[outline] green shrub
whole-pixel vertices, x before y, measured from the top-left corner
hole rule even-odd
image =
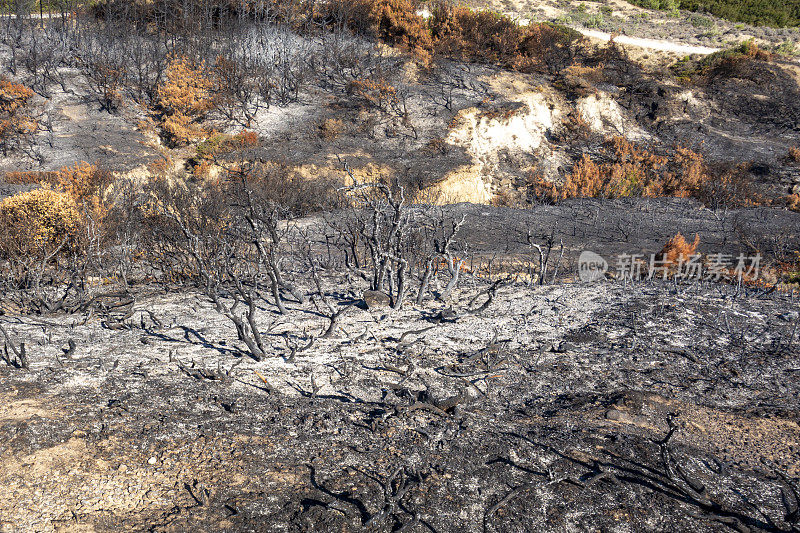
[[[736,22],[777,27],[794,27],[800,25],[800,0],[785,0],[781,1],[767,0],[628,0],[632,4],[651,9],[656,9],[672,11],[678,8],[689,11],[698,12],[706,12],[722,18]]]
[[[687,57],[682,59],[672,66],[673,72],[680,78],[689,80],[704,76],[727,76],[738,66],[745,62],[757,60],[766,61],[774,57],[772,53],[762,49],[751,39],[743,42],[733,47],[722,50],[709,55],[696,62]]]
[[[786,41],[775,48],[774,51],[776,54],[784,56],[793,57],[800,55],[800,50],[794,42],[790,41]]]
[[[604,21],[603,15],[600,13],[596,13],[598,14],[591,15],[585,20],[584,25],[589,28],[597,28],[601,27]]]
[[[710,28],[714,26],[713,21],[707,17],[700,15],[693,15],[689,17],[690,24],[697,28]]]

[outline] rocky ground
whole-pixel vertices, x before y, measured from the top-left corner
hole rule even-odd
[[[34,317],[5,315],[0,320],[16,344],[26,343],[30,369],[0,368],[0,531],[189,531],[576,531],[796,531],[800,467],[800,334],[796,292],[705,282],[678,284],[660,281],[579,283],[575,276],[572,252],[589,247],[607,255],[628,248],[657,252],[658,239],[608,233],[619,213],[636,206],[575,202],[572,216],[564,207],[525,212],[479,206],[454,206],[469,216],[460,237],[486,259],[491,255],[525,261],[524,237],[509,230],[537,220],[573,219],[574,227],[557,230],[569,253],[556,284],[530,286],[522,279],[499,286],[490,305],[476,313],[490,281],[466,274],[449,304],[430,299],[397,311],[358,304],[363,286],[331,281],[328,296],[339,306],[351,305],[331,338],[318,336],[328,323],[311,304],[288,303],[289,313],[281,317],[266,302],[260,316],[271,354],[260,362],[243,355],[233,329],[198,292],[186,287],[137,286],[122,318],[113,319],[120,297],[101,297],[83,314]],[[669,226],[700,232],[705,252],[739,250],[742,243],[704,211],[669,201],[648,204],[653,223],[673,210],[691,214]],[[797,246],[797,216],[774,210],[746,210],[730,214],[764,230],[786,231],[789,246]]]

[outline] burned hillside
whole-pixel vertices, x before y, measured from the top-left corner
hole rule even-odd
[[[99,1],[0,5],[0,531],[798,531],[800,527],[800,151],[798,66],[785,47],[753,38],[680,58],[590,36],[586,25],[417,0]],[[611,1],[578,9],[587,16],[627,9]]]

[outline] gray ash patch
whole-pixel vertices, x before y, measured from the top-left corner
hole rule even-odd
[[[793,323],[776,318],[796,305],[784,295],[738,297],[715,286],[678,287],[651,283],[628,285],[506,286],[483,315],[441,324],[400,344],[399,333],[425,326],[423,309],[412,306],[381,320],[366,309],[348,314],[341,327],[353,336],[322,340],[292,363],[284,362],[277,344],[271,359],[237,359],[228,326],[191,294],[143,297],[137,304],[163,318],[164,326],[116,331],[70,317],[48,317],[52,339],[46,343],[38,320],[22,318],[7,326],[30,346],[31,371],[3,369],[3,452],[4,527],[19,530],[93,527],[97,532],[124,529],[260,531],[356,530],[405,531],[658,530],[726,531],[732,526],[773,532],[791,527],[786,515],[800,471],[798,411],[798,340],[790,341]],[[296,304],[289,309],[293,327],[313,329],[319,320]],[[68,337],[76,340],[75,356],[55,362]],[[353,341],[368,323],[374,335]],[[467,300],[471,288],[464,286],[458,300]]]

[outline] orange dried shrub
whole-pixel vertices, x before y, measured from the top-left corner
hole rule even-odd
[[[397,91],[395,87],[387,83],[385,79],[381,78],[375,80],[369,79],[357,79],[350,82],[347,88],[348,93],[356,96],[369,105],[378,109],[385,110],[393,104],[397,102]]]
[[[55,187],[67,194],[80,206],[89,210],[88,214],[95,216],[102,216],[105,210],[102,199],[106,187],[111,183],[112,177],[110,173],[101,169],[96,165],[84,161],[77,163],[71,167],[64,167],[55,174]]]
[[[570,174],[566,178],[561,188],[559,195],[560,199],[583,197],[597,197],[604,186],[600,171],[600,167],[592,161],[588,155],[584,154],[581,159],[575,166]]]
[[[208,160],[202,160],[192,168],[192,173],[194,177],[202,179],[206,179],[210,178],[212,171],[212,162]]]
[[[235,135],[223,134],[215,135],[204,141],[197,146],[197,159],[202,160],[212,160],[219,156],[258,147],[261,142],[257,133],[249,130],[245,130]]]
[[[673,158],[679,167],[679,172],[666,175],[661,186],[662,195],[666,195],[680,197],[689,197],[697,194],[707,183],[713,179],[702,155],[687,148],[683,147],[678,147],[675,151]]]
[[[533,172],[528,177],[528,189],[531,196],[536,200],[541,202],[554,203],[560,199],[560,192],[558,187],[553,183],[545,179],[540,172]]]
[[[682,234],[679,232],[669,240],[664,246],[658,255],[665,264],[676,265],[681,262],[685,262],[689,260],[690,256],[694,255],[699,245],[700,241],[699,235],[696,234],[693,242],[689,243]]]
[[[152,160],[147,164],[147,168],[150,173],[157,176],[163,176],[170,172],[176,164],[166,151],[165,153]]]
[[[23,85],[15,83],[5,79],[0,79],[0,113],[8,115],[13,115],[21,108],[27,105],[30,99],[33,95],[33,91]]]
[[[582,40],[580,33],[562,26],[547,24],[532,24],[522,26],[507,16],[483,10],[474,10],[454,5],[447,1],[437,1],[426,4],[418,0],[330,0],[316,6],[315,17],[327,24],[345,23],[355,33],[371,36],[410,53],[427,65],[435,54],[455,57],[470,61],[487,61],[520,71],[545,71],[555,73],[573,62],[576,44]],[[418,11],[425,5],[430,9],[431,17],[426,20]]]
[[[800,194],[794,193],[787,196],[786,200],[789,208],[794,211],[800,211]]]
[[[173,58],[166,70],[164,82],[157,88],[157,102],[163,114],[161,125],[169,140],[177,145],[184,145],[203,137],[208,133],[199,124],[214,107],[214,102],[212,93],[213,83],[206,75],[204,63],[194,64],[184,56]]]
[[[645,147],[636,146],[623,137],[619,136],[606,143],[606,149],[611,152],[611,162],[601,165],[602,178],[603,183],[600,196],[611,198],[642,196],[650,197],[672,195],[666,192],[661,176],[667,163],[667,159],[652,152]]]
[[[663,180],[670,175],[664,171],[668,161],[665,157],[657,155],[643,147],[639,147],[619,136],[605,143],[603,153],[611,161],[598,164],[585,154],[566,177],[562,185],[557,188],[556,198],[561,200],[569,198],[584,197],[612,198],[649,196],[650,197],[678,194],[678,191]]]
[[[577,50],[586,39],[577,31],[565,26],[546,23],[530,24],[524,28],[524,37],[520,46],[521,51],[518,55],[517,64],[510,65],[517,70],[538,70],[556,74],[573,63],[577,54]]]
[[[582,97],[595,93],[595,86],[605,81],[605,73],[602,65],[590,66],[576,64],[563,69],[560,73],[560,84],[572,93]]]
[[[348,22],[351,28],[360,33],[370,34],[386,43],[400,48],[415,55],[424,62],[430,61],[433,44],[433,40],[426,20],[417,13],[418,3],[411,0],[339,0],[338,4],[343,3],[348,6],[351,16]]]
[[[40,184],[46,182],[52,182],[54,179],[55,173],[50,172],[30,171],[11,171],[13,172],[8,172],[3,176],[3,180],[8,184],[26,185],[35,184]]]
[[[75,248],[79,243],[84,221],[80,210],[74,199],[69,194],[46,188],[41,188],[8,197],[0,201],[0,257],[7,259],[20,258],[28,256],[36,257],[51,253],[64,244],[63,250]]]
[[[334,118],[327,118],[318,123],[318,133],[320,138],[327,140],[333,140],[339,137],[346,128],[345,124],[342,120]]]
[[[633,144],[620,136],[605,142],[598,157],[604,162],[597,163],[585,153],[561,185],[543,186],[542,181],[532,184],[534,195],[543,194],[558,200],[579,197],[614,198],[629,197],[666,197],[695,198],[708,205],[749,206],[762,204],[765,200],[757,192],[750,181],[744,166],[714,172],[706,163],[702,155],[687,148],[677,147],[667,155],[658,154],[646,147]]]
[[[9,149],[20,142],[22,138],[32,135],[38,130],[38,122],[24,111],[34,94],[32,90],[20,84],[15,83],[0,77],[0,145],[5,156]]]
[[[245,130],[234,136],[233,140],[235,141],[237,148],[242,149],[252,148],[257,147],[260,143],[260,139],[258,133],[250,130]]]
[[[439,53],[459,57],[466,60],[479,59],[492,62],[512,63],[519,62],[520,46],[524,30],[509,18],[487,11],[473,11],[465,7],[458,7],[442,2],[435,8],[431,22],[432,32],[436,40],[436,48]]]
[[[476,11],[463,7],[454,6],[448,2],[440,1],[433,6],[430,27],[436,53],[458,57],[464,60],[475,60],[493,62],[518,71],[548,71],[554,73],[571,64],[574,57],[574,47],[582,39],[579,33],[564,27],[548,24],[532,24],[521,26],[508,16],[483,10]]]
[[[791,164],[796,164],[800,163],[800,147],[792,147],[788,149],[787,159]]]

